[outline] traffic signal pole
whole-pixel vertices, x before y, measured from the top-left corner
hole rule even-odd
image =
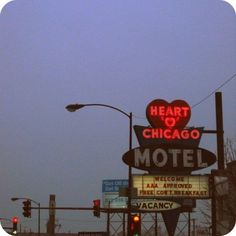
[[[22,200],[26,200],[24,201],[23,202],[23,216],[26,217],[31,217],[31,209],[38,209],[38,236],[40,236],[40,212],[41,206],[40,208],[40,203],[35,201],[32,199],[24,197],[23,199],[23,197],[17,198],[19,197],[14,197],[10,199],[13,201]],[[31,202],[35,203],[38,207],[37,208],[33,207],[31,207]]]
[[[40,236],[40,203],[38,203],[38,207],[39,205],[38,210],[38,236]]]

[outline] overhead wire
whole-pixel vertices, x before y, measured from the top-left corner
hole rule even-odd
[[[216,92],[230,82],[231,80],[236,79],[236,73],[234,74],[219,86],[206,96],[203,98],[198,102],[191,106],[192,109],[199,105],[205,101],[210,97]],[[138,119],[145,119],[145,118],[140,116],[134,115],[132,116]]]
[[[192,106],[191,107],[192,109],[197,106],[199,105],[206,100],[221,88],[223,87],[232,80],[236,78],[236,73],[233,75],[219,86],[210,93],[205,97],[198,102],[196,103]]]

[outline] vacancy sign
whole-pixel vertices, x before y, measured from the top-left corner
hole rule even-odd
[[[180,205],[179,203],[167,200],[145,199],[132,199],[131,203],[134,209],[138,209],[138,210],[147,212],[156,212],[170,210],[176,209],[181,207],[181,203]]]
[[[137,196],[138,198],[142,197],[146,198],[165,197],[170,198],[174,197],[183,198],[190,198],[205,199],[210,197],[209,184],[209,176],[205,175],[193,175],[189,176],[185,175],[133,175],[132,179],[133,181],[133,187],[137,189]]]

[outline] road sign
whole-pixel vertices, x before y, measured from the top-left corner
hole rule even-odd
[[[103,180],[102,184],[103,200],[103,207],[112,208],[123,208],[127,207],[127,197],[119,197],[119,189],[122,188],[128,187],[128,180],[126,179],[106,179],[108,180]]]
[[[128,185],[128,180],[126,179],[106,179],[108,180],[103,180],[102,185],[102,190],[103,194],[105,192],[110,192],[108,193],[114,192],[112,193],[116,192],[119,192],[119,188],[122,187],[127,187]]]

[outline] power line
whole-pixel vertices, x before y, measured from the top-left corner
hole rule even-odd
[[[209,94],[205,97],[203,98],[198,102],[192,106],[191,107],[192,109],[197,106],[199,105],[206,100],[211,96],[218,90],[223,87],[232,80],[236,78],[236,73],[233,75],[219,86],[215,89]],[[142,119],[142,120],[146,119],[146,118],[133,114],[133,117],[137,119]]]
[[[192,109],[200,104],[206,100],[211,96],[218,90],[224,86],[232,80],[236,78],[236,73],[228,79],[218,87],[205,97],[191,107]]]

